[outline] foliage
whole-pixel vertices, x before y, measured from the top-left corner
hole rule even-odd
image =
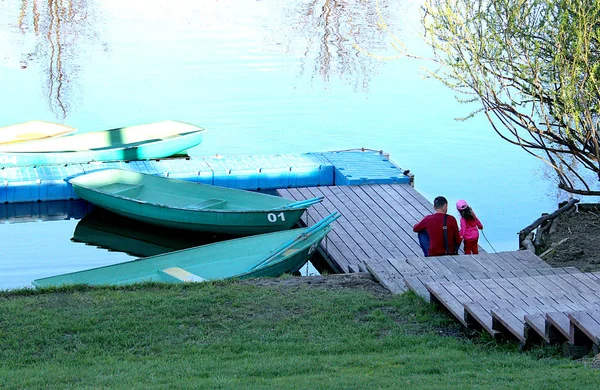
[[[0,294],[0,388],[143,388],[152,387],[185,388],[479,388],[591,388],[597,385],[597,373],[579,363],[559,358],[553,348],[520,353],[514,344],[501,345],[484,338],[467,339],[462,336],[455,321],[412,294],[391,297],[351,288],[328,289],[309,285],[260,287],[239,281],[187,285],[146,285],[116,288],[73,288],[12,291]]]
[[[464,102],[480,102],[480,109],[472,113],[484,112],[496,132],[504,139],[543,159],[556,171],[560,188],[569,192],[587,195],[599,195],[600,165],[600,153],[598,129],[600,102],[600,2],[585,0],[425,0],[423,21],[426,40],[434,50],[435,60],[442,66],[432,74],[456,92]]]

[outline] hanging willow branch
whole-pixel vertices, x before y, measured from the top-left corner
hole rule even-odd
[[[497,133],[505,140],[544,160],[556,172],[560,188],[566,191],[583,195],[600,195],[600,145],[598,132],[600,103],[600,2],[585,0],[425,0],[423,22],[426,40],[434,50],[435,61],[443,66],[430,74],[461,95],[462,100],[480,102],[481,106],[477,111],[483,111]]]

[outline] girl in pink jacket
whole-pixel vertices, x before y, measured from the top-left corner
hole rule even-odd
[[[460,200],[455,204],[461,216],[460,225],[460,236],[464,241],[464,250],[465,254],[478,254],[478,242],[479,234],[478,229],[483,230],[483,226],[473,211],[464,200]]]

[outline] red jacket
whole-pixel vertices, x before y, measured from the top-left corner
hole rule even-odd
[[[456,252],[461,242],[457,221],[452,215],[441,213],[435,213],[427,216],[413,227],[413,231],[417,232],[422,230],[426,230],[429,236],[430,240],[429,256],[437,256],[446,255],[446,251],[444,243],[443,229],[444,215],[447,215],[447,227],[448,247],[451,254]]]

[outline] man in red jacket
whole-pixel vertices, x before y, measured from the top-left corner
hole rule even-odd
[[[430,242],[428,253],[429,256],[439,256],[457,253],[461,242],[457,221],[453,216],[447,214],[448,202],[444,196],[439,196],[434,199],[434,205],[435,213],[424,218],[413,227],[413,231],[417,232],[425,230],[428,233]]]

